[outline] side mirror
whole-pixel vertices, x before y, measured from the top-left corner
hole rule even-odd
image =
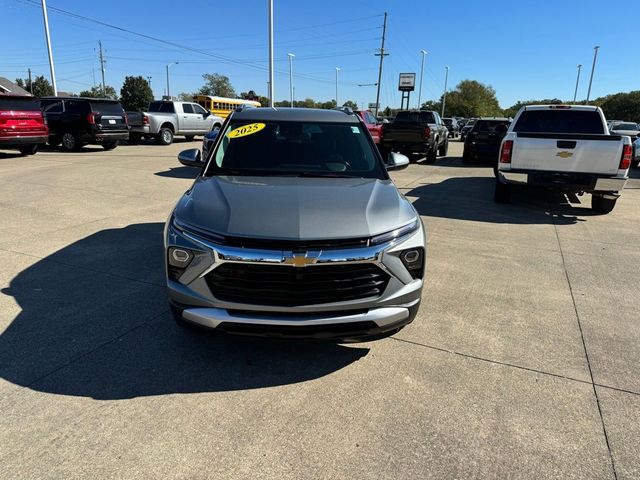
[[[203,168],[204,164],[201,159],[201,154],[200,149],[194,148],[185,150],[179,153],[178,158],[179,162],[184,166],[193,167]]]
[[[206,118],[211,115],[211,112],[207,111],[203,114],[203,118]]]
[[[391,152],[388,157],[386,167],[388,171],[394,170],[398,170],[406,168],[410,162],[408,157],[399,153]]]

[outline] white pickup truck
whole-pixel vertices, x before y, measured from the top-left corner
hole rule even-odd
[[[604,213],[611,212],[628,179],[628,173],[632,158],[632,145],[629,136],[610,135],[602,109],[594,106],[547,105],[543,106],[526,106],[519,111],[502,141],[496,174],[495,201],[499,203],[509,202],[511,185],[524,185],[547,188],[568,193],[592,193],[592,210]]]

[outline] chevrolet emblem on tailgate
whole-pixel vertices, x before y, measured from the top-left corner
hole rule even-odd
[[[574,155],[573,154],[572,152],[565,151],[561,151],[556,154],[556,156],[563,158],[568,158]]]
[[[290,265],[296,267],[305,267],[317,263],[319,257],[321,252],[302,252],[298,253],[292,252],[284,252],[282,263],[286,265]]]

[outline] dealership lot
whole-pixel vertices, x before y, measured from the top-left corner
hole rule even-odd
[[[392,176],[424,218],[429,236],[426,285],[417,320],[394,337],[377,342],[343,345],[242,339],[182,331],[175,325],[167,308],[162,265],[162,227],[167,216],[195,173],[177,163],[176,152],[199,144],[178,141],[170,146],[122,146],[110,152],[92,147],[71,155],[49,150],[28,158],[0,152],[0,441],[0,478],[160,477],[201,478],[621,478],[640,478],[640,269],[640,174],[636,170],[615,210],[610,215],[593,215],[587,196],[567,202],[545,194],[516,192],[510,205],[493,204],[493,177],[490,167],[461,164],[462,144],[452,141],[448,157],[433,165],[415,164]]]

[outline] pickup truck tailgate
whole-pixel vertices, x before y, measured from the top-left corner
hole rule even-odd
[[[620,135],[566,134],[555,134],[519,132],[513,150],[511,164],[511,169],[520,169],[617,175],[623,148]]]
[[[424,141],[423,137],[424,127],[416,126],[401,126],[392,124],[392,125],[386,128],[384,132],[385,139],[389,140],[389,141],[402,143],[403,142],[410,143],[420,141]]]

